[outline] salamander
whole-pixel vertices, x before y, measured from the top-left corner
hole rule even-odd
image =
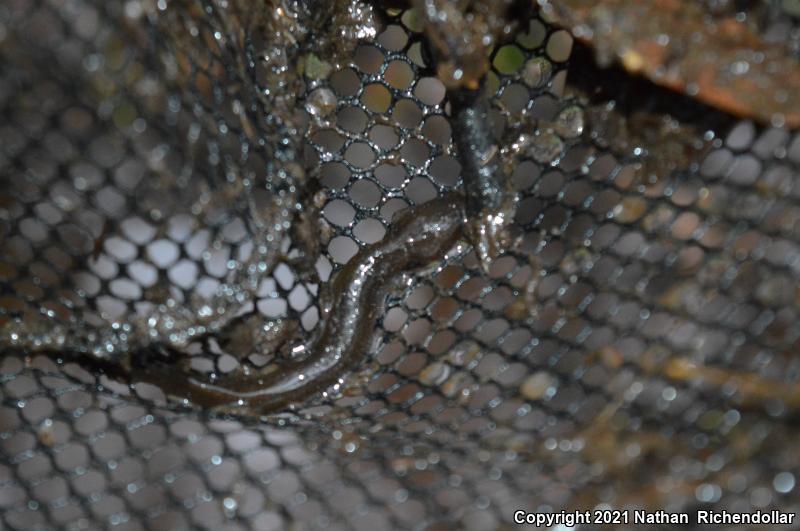
[[[456,245],[462,237],[465,224],[464,198],[458,194],[448,193],[419,206],[400,213],[382,241],[364,248],[333,276],[330,287],[331,303],[323,320],[321,330],[307,347],[309,354],[300,360],[286,360],[278,369],[268,373],[243,376],[224,376],[213,379],[213,383],[196,379],[178,366],[143,357],[141,362],[134,363],[127,378],[131,382],[141,381],[159,386],[168,394],[187,399],[199,407],[225,412],[263,415],[302,401],[334,385],[343,374],[357,365],[369,351],[378,319],[383,310],[388,288],[402,274],[414,271],[440,258]]]
[[[481,90],[458,89],[450,92],[451,120],[454,143],[456,147],[466,199],[465,211],[467,217],[466,234],[473,245],[485,271],[511,238],[509,231],[516,210],[517,198],[510,186],[510,180],[502,164],[500,150],[492,128],[489,110],[490,103]]]

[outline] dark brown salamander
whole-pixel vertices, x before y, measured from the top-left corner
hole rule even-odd
[[[464,197],[450,193],[400,214],[382,241],[361,250],[332,278],[330,289],[333,301],[320,333],[308,348],[310,356],[298,361],[291,361],[270,374],[245,376],[224,376],[211,383],[198,381],[176,367],[155,361],[150,363],[138,363],[130,369],[129,381],[150,383],[159,386],[171,395],[188,399],[197,406],[228,412],[260,415],[275,411],[290,404],[297,403],[335,384],[345,371],[353,368],[369,352],[377,320],[382,311],[387,288],[397,276],[424,266],[441,257],[454,246],[463,235],[464,219]]]
[[[466,199],[467,234],[477,253],[484,270],[488,270],[489,265],[500,253],[510,235],[508,230],[513,220],[516,207],[516,195],[510,187],[510,181],[502,165],[498,140],[492,130],[490,115],[490,103],[481,90],[471,90],[463,88],[449,93],[453,139],[458,151],[458,156]]]
[[[486,211],[495,211],[500,207],[505,185],[500,169],[498,144],[492,131],[489,115],[490,105],[486,97],[478,90],[462,89],[450,92],[451,118],[454,142],[458,149],[458,159],[460,164],[466,199],[466,214],[471,219],[480,215]]]

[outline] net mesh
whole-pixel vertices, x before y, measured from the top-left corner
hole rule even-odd
[[[741,121],[616,70],[600,70],[568,31],[534,9],[494,47],[484,85],[498,157],[518,198],[512,237],[489,264],[480,260],[465,236],[438,259],[383,280],[369,345],[354,368],[303,399],[269,412],[243,402],[203,408],[196,389],[279,373],[319,343],[325,321],[349,295],[331,279],[387,240],[401,215],[452,191],[463,192],[460,146],[454,145],[447,92],[432,66],[420,12],[335,1],[324,14],[298,1],[247,6],[235,1],[13,0],[0,8],[0,173],[0,318],[2,357],[0,424],[0,523],[10,529],[500,529],[514,527],[514,511],[607,507],[660,509],[799,510],[796,493],[800,361],[797,357],[800,256],[800,135],[786,128]],[[796,19],[785,18],[767,36],[797,48]]]

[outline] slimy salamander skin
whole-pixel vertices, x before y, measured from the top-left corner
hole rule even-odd
[[[497,147],[491,127],[489,116],[489,102],[480,90],[461,89],[450,93],[451,117],[454,143],[458,150],[458,156],[466,199],[466,213],[469,218],[474,218],[485,212],[495,212],[499,209],[505,189],[498,162]]]
[[[308,349],[310,353],[305,359],[287,362],[269,374],[237,377],[225,376],[215,379],[213,384],[196,380],[184,374],[170,374],[170,368],[132,370],[132,380],[144,381],[161,386],[170,394],[185,397],[197,406],[219,411],[255,415],[262,415],[301,401],[335,384],[342,374],[355,366],[369,353],[377,321],[382,312],[387,289],[398,276],[424,266],[441,257],[451,249],[463,235],[464,219],[463,196],[451,193],[401,213],[390,228],[382,241],[362,249],[331,280],[332,305],[322,324],[323,328]]]
[[[468,237],[475,249],[484,270],[488,270],[489,265],[499,254],[505,240],[509,238],[508,230],[513,220],[516,208],[516,195],[510,188],[510,183],[502,167],[500,153],[492,128],[489,111],[490,104],[481,90],[460,89],[450,93],[452,135],[457,151],[466,198],[467,224],[465,228]]]

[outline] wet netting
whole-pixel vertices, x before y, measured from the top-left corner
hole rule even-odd
[[[548,3],[513,5],[506,23],[472,5],[481,24],[458,26],[458,7],[441,2],[383,6],[340,0],[325,4],[286,0],[5,0],[0,12],[0,528],[19,530],[510,529],[516,512],[607,508],[799,511],[800,441],[800,136],[780,112],[767,121],[738,118],[692,97],[703,85],[676,91],[630,73],[648,57],[626,55],[608,68],[595,62],[590,26],[564,27]],[[480,246],[481,226],[461,215],[465,195],[475,199],[476,174],[499,181],[497,210],[482,228],[502,227]],[[784,9],[756,29],[796,60],[800,38],[797,2],[784,1]],[[757,88],[772,56],[744,49],[726,76],[744,76]],[[481,86],[476,120],[456,119],[456,97],[475,79]],[[740,22],[748,17],[735,2],[709,2],[707,25],[731,11]],[[471,61],[476,37],[463,28],[483,28],[484,63]],[[618,31],[609,1],[608,32]],[[447,58],[447,48],[470,52]]]

